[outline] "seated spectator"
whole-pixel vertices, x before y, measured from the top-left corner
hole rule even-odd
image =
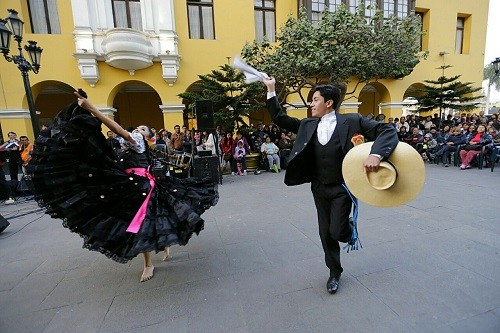
[[[292,144],[293,145],[296,139],[296,134],[290,131],[288,131],[287,134],[287,136],[290,140]]]
[[[399,132],[403,126],[404,127],[405,127],[407,132],[411,131],[410,130],[410,127],[406,120],[404,116],[403,115],[400,119],[400,120],[396,125],[396,130]]]
[[[433,117],[429,116],[428,117],[427,116],[424,124],[425,130],[427,132],[431,131],[430,130],[431,126],[435,125],[434,124],[432,120],[432,118]]]
[[[388,123],[392,125],[394,127],[396,127],[396,124],[394,123],[394,119],[391,117],[388,118]]]
[[[462,134],[461,129],[458,125],[452,129],[451,134],[445,139],[445,144],[440,147],[436,153],[436,156],[441,159],[444,166],[447,167],[449,166],[448,162],[450,158],[450,153],[457,153],[457,147],[465,143],[466,142],[466,138],[465,134]]]
[[[470,169],[470,164],[473,159],[481,153],[482,147],[486,145],[491,144],[493,140],[490,134],[486,132],[486,128],[484,124],[480,124],[477,128],[477,132],[471,133],[467,138],[466,144],[460,152],[461,163],[460,168],[461,170]]]
[[[406,129],[406,127],[401,127],[399,132],[397,133],[399,141],[404,142],[406,142],[406,138],[410,135],[409,134]]]
[[[492,125],[492,127],[495,131],[497,133],[493,134],[492,133],[493,139],[493,143],[496,145],[500,144],[500,122],[494,122]],[[490,133],[491,135],[491,132]]]
[[[280,150],[281,168],[286,169],[288,161],[288,158],[293,147],[293,144],[288,136],[284,133],[282,133],[280,139],[278,143],[278,147]]]
[[[470,124],[466,122],[465,121],[462,125],[462,133],[466,135],[468,135],[469,134],[469,130]]]
[[[429,160],[430,163],[432,163],[434,159],[435,155],[434,156],[435,150],[437,145],[436,140],[433,139],[431,134],[427,133],[424,137],[421,148],[420,152],[424,160]]]
[[[278,126],[274,125],[271,130],[270,137],[271,138],[271,142],[275,144],[276,145],[278,145],[278,143],[281,137],[281,133],[279,130]]]
[[[421,149],[423,140],[423,136],[419,133],[419,129],[415,127],[415,128],[412,129],[412,134],[406,137],[405,142],[412,146],[414,148],[421,153]]]
[[[242,176],[247,174],[246,161],[246,150],[244,146],[244,142],[242,139],[238,140],[237,145],[235,148],[233,156],[234,157],[236,170],[232,172],[232,175],[240,175]]]
[[[451,126],[447,125],[444,125],[442,132],[441,130],[441,135],[443,138],[443,143],[446,142],[447,138],[452,134],[452,130]]]
[[[410,128],[417,127],[418,127],[418,122],[415,115],[411,115],[407,117],[407,122],[410,127]]]
[[[262,154],[267,158],[269,165],[270,170],[274,172],[281,172],[280,158],[278,154],[279,149],[272,141],[271,143],[271,139],[268,135],[265,140],[265,143],[262,144],[261,149]]]

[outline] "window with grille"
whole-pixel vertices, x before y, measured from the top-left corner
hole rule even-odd
[[[322,14],[325,10],[327,7],[329,12],[333,12],[345,2],[344,0],[312,0],[311,5],[311,18],[312,22],[317,22],[321,20]]]
[[[60,34],[60,24],[58,15],[57,4],[56,0],[28,0],[28,6],[32,33],[41,34]]]
[[[408,9],[409,7],[408,0],[383,0],[383,8],[384,18],[386,19],[390,17],[397,17],[401,19],[407,16],[408,14]]]
[[[214,27],[213,10],[213,0],[187,0],[188,15],[189,29],[189,35],[191,39],[215,39]]]
[[[456,36],[455,53],[460,54],[464,53],[463,52],[464,36],[465,18],[461,17],[458,17],[457,20],[456,32]]]
[[[137,30],[142,31],[142,24],[141,11],[140,0],[112,0],[113,10],[114,23],[115,27],[120,28],[131,28]]]
[[[266,39],[273,42],[275,41],[276,22],[275,9],[275,0],[254,0],[255,29],[256,39],[258,41],[262,41]]]

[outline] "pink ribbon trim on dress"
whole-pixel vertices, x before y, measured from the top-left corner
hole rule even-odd
[[[148,178],[151,186],[150,190],[143,203],[140,207],[133,219],[129,225],[126,231],[137,234],[146,216],[147,211],[147,207],[153,190],[155,185],[154,177],[150,174],[148,169],[144,168],[129,168],[124,171],[128,174],[133,174],[144,177]]]

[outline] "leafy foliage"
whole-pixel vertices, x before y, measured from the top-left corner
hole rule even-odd
[[[189,108],[194,108],[195,101],[206,99],[211,100],[213,104],[215,124],[220,126],[225,129],[233,129],[241,124],[246,125],[242,117],[249,116],[250,112],[261,110],[264,106],[262,99],[265,94],[264,88],[262,84],[246,84],[244,75],[227,64],[219,67],[219,70],[212,70],[210,74],[204,75],[199,75],[198,91],[187,91],[178,95],[180,97],[189,101]]]
[[[489,86],[493,85],[495,88],[495,90],[500,91],[500,75],[495,75],[495,71],[493,65],[490,63],[484,68],[483,73],[483,78],[484,80],[488,80],[488,84]]]
[[[470,82],[463,83],[457,80],[462,76],[445,77],[444,71],[451,66],[445,65],[438,68],[442,70],[443,74],[436,80],[425,80],[425,84],[421,90],[422,91],[422,95],[418,97],[419,105],[419,111],[426,111],[438,108],[440,109],[439,115],[441,120],[442,110],[446,108],[461,111],[465,111],[475,109],[480,102],[474,102],[484,96],[474,96],[474,93],[481,90],[481,87],[472,87],[472,83]]]
[[[301,9],[298,18],[289,17],[276,36],[276,44],[267,41],[247,43],[242,50],[242,56],[248,63],[262,71],[275,77],[277,82],[277,94],[280,102],[284,103],[288,95],[298,93],[306,106],[306,99],[302,94],[304,88],[310,88],[320,83],[347,84],[352,80],[357,80],[356,88],[348,94],[354,93],[360,83],[385,78],[401,78],[410,74],[421,58],[426,56],[426,53],[420,53],[419,39],[422,33],[419,21],[414,15],[403,19],[391,18],[382,21],[380,10],[370,21],[364,16],[362,5],[356,13],[351,13],[344,5],[333,12],[325,11],[320,21],[313,25],[308,18],[305,9]]]

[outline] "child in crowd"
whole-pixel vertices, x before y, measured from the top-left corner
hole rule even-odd
[[[234,156],[236,163],[237,168],[237,172],[232,172],[233,175],[238,175],[242,176],[247,174],[247,171],[245,167],[246,166],[246,162],[245,158],[246,154],[246,151],[244,147],[244,143],[243,140],[239,140],[235,149]]]

